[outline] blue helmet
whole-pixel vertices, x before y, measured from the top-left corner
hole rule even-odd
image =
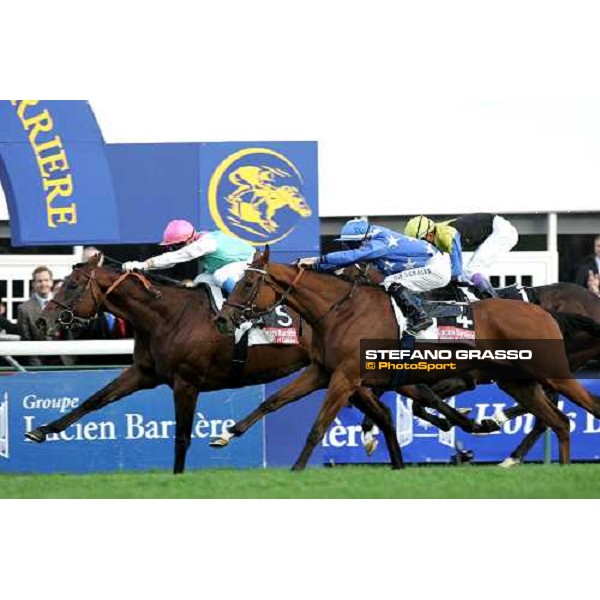
[[[355,218],[346,222],[341,231],[340,237],[334,241],[350,242],[363,241],[371,232],[371,226],[366,218]]]

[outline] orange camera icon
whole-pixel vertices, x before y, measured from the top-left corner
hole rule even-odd
[[[366,366],[365,364],[367,370],[375,370],[376,368],[376,363],[374,362],[366,362]]]

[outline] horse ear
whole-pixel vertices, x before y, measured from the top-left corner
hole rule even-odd
[[[264,265],[265,263],[266,265],[269,261],[270,255],[270,247],[268,243],[265,248],[265,250],[262,257]]]

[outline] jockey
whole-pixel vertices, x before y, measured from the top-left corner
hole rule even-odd
[[[196,231],[193,225],[185,220],[172,220],[165,228],[162,241],[159,245],[167,246],[169,251],[146,260],[142,262],[136,261],[125,262],[122,266],[123,271],[162,269],[195,259],[201,259],[200,263],[204,271],[194,282],[205,281],[218,285],[228,293],[231,293],[237,282],[242,277],[244,270],[253,258],[254,250],[252,246],[238,238],[227,235],[220,231]]]
[[[451,276],[450,260],[448,254],[444,254],[428,243],[410,238],[387,228],[369,225],[366,218],[349,220],[343,227],[338,241],[344,242],[348,249],[330,253],[320,257],[304,258],[298,262],[298,266],[306,266],[322,271],[335,270],[359,262],[370,261],[386,276],[382,284],[396,301],[407,319],[407,332],[414,334],[431,326],[433,322],[423,310],[406,291],[420,292],[442,287],[449,283]]]
[[[487,213],[473,213],[444,222],[436,223],[424,216],[415,217],[408,222],[404,234],[428,241],[444,252],[453,246],[459,243],[463,251],[474,251],[473,256],[463,270],[461,279],[472,284],[486,296],[498,297],[487,277],[487,273],[501,253],[510,251],[516,244],[518,240],[518,232],[510,222],[500,216]]]

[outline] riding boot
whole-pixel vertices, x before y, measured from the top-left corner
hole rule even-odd
[[[486,277],[479,273],[475,273],[471,279],[471,281],[480,293],[482,298],[499,298],[498,294],[492,286],[490,282]]]
[[[407,332],[413,335],[423,330],[428,328],[433,324],[433,320],[427,315],[421,306],[414,301],[401,284],[394,283],[387,289],[397,303],[407,320]]]

